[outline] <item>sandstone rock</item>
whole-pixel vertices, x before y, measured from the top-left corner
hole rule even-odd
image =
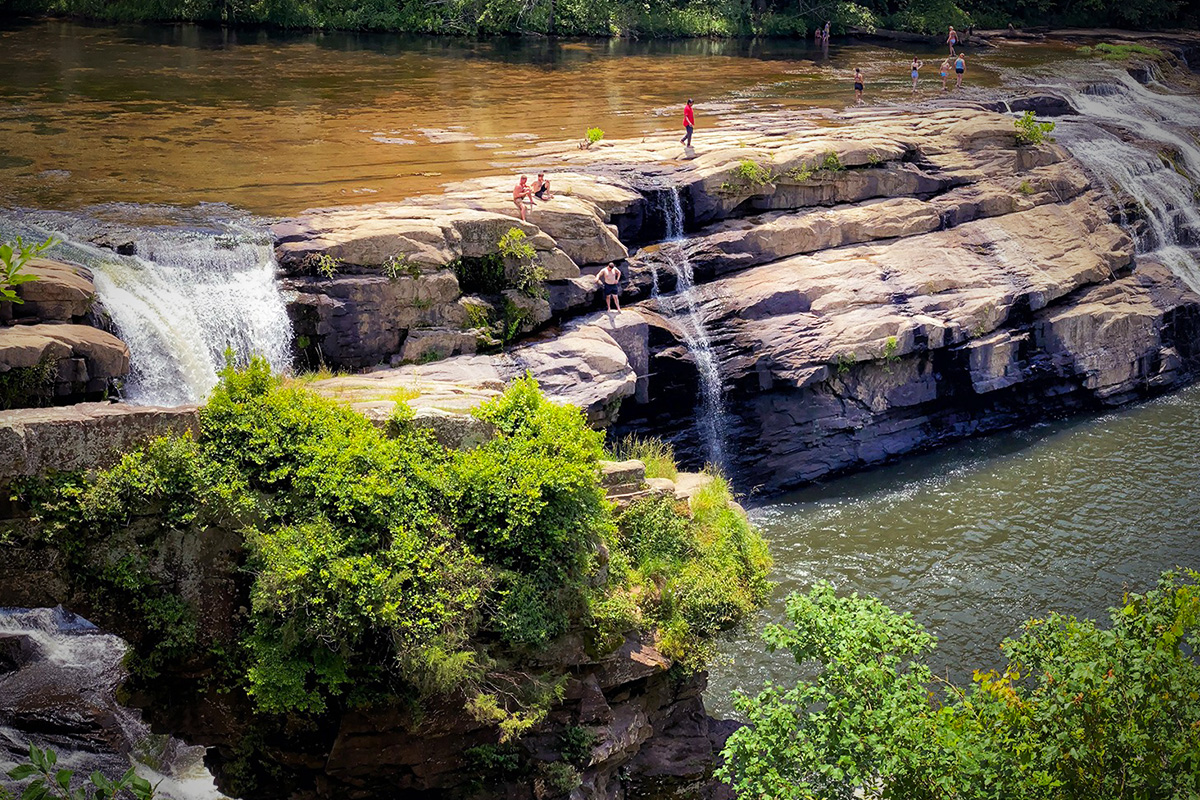
[[[475,353],[477,342],[476,334],[467,331],[443,328],[430,328],[409,330],[397,360],[401,362],[412,362],[419,363],[447,358],[453,355]]]
[[[123,454],[151,439],[171,434],[178,435],[194,434],[198,427],[197,408],[190,406],[171,408],[145,407],[103,403],[85,403],[67,407],[0,411],[0,482],[23,476],[42,475],[52,470],[65,472],[103,468],[112,464]]]
[[[42,323],[0,329],[0,376],[13,370],[28,370],[47,364],[50,371],[48,383],[53,385],[53,395],[62,398],[98,396],[106,392],[113,381],[127,374],[130,366],[130,354],[125,344],[109,333],[86,325]],[[10,400],[22,403],[34,398],[17,397]]]
[[[600,482],[602,487],[608,490],[612,490],[631,485],[636,487],[641,485],[645,479],[645,466],[640,460],[628,460],[620,462],[600,461]]]
[[[27,274],[36,276],[37,280],[18,285],[15,290],[24,304],[0,303],[0,322],[16,319],[37,322],[79,322],[91,311],[96,295],[90,272],[83,268],[44,258],[37,258],[30,261],[25,270]]]
[[[485,443],[495,436],[497,431],[493,425],[470,414],[449,412],[437,408],[425,407],[417,411],[410,423],[413,427],[429,429],[441,446],[453,449],[468,450]]]

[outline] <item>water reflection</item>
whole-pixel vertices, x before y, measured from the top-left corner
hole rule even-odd
[[[610,139],[677,130],[679,107],[688,96],[697,97],[700,131],[758,110],[849,106],[853,66],[863,66],[870,77],[870,100],[910,99],[905,68],[911,49],[839,44],[823,49],[806,40],[689,40],[651,41],[520,38],[471,39],[373,34],[234,31],[192,26],[91,26],[57,21],[0,30],[0,171],[12,205],[60,208],[115,201],[180,205],[220,201],[261,213],[291,213],[309,206],[398,199],[434,189],[443,182],[516,168],[535,168],[523,154],[530,141],[572,139],[599,125]],[[998,84],[985,58],[971,63],[975,85]]]

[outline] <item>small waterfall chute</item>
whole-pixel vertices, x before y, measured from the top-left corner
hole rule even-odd
[[[47,212],[14,212],[4,221],[21,229],[53,234],[63,240],[52,255],[85,265],[92,271],[99,301],[110,318],[113,331],[129,346],[132,359],[131,374],[122,391],[123,399],[142,405],[177,405],[202,401],[213,387],[229,349],[240,363],[257,354],[266,358],[277,372],[290,365],[292,331],[286,307],[275,280],[273,241],[265,224],[237,216],[227,207],[188,211],[170,210],[165,222],[163,210],[121,208],[124,228],[136,242],[136,254],[123,255],[93,242],[109,237],[110,223],[91,215]]]
[[[696,365],[699,382],[699,413],[696,420],[697,428],[707,462],[722,470],[728,467],[725,445],[728,429],[724,401],[724,390],[717,357],[712,348],[711,341],[700,306],[702,299],[695,283],[692,266],[683,245],[684,235],[684,215],[679,189],[675,186],[667,193],[666,218],[666,241],[661,251],[665,261],[675,275],[676,287],[674,294],[667,298],[659,297],[659,302],[669,308],[682,334],[684,342]]]

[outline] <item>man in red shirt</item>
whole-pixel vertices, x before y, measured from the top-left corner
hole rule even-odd
[[[686,135],[680,140],[685,146],[691,148],[691,142],[695,124],[693,105],[693,100],[688,98],[684,112],[684,124]]]

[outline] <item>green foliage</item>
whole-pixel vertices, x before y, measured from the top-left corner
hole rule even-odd
[[[498,252],[480,257],[462,257],[452,262],[451,266],[458,280],[461,290],[465,293],[475,293],[487,295],[498,295],[510,286],[506,275],[504,258]]]
[[[587,129],[585,136],[586,141],[589,146],[595,144],[604,138],[604,131],[597,127],[591,127]]]
[[[52,750],[43,750],[30,743],[28,761],[15,767],[6,774],[14,781],[28,781],[21,794],[21,800],[114,800],[119,797],[130,797],[134,800],[154,800],[155,788],[131,768],[119,779],[113,780],[98,771],[92,773],[82,785],[73,786],[75,774],[71,769],[57,768],[57,754]]]
[[[836,374],[839,376],[843,376],[848,373],[857,361],[855,353],[852,352],[848,353],[842,353],[837,355],[835,360]]]
[[[1056,125],[1053,121],[1041,122],[1037,121],[1032,111],[1026,111],[1018,118],[1014,122],[1016,140],[1018,145],[1035,145],[1047,141],[1054,141],[1053,137],[1049,135]]]
[[[0,244],[0,302],[10,302],[23,305],[24,300],[17,294],[14,287],[35,280],[39,277],[23,272],[26,265],[34,258],[57,245],[59,241],[51,237],[39,244],[26,242],[18,235],[13,240]]]
[[[881,356],[886,370],[890,372],[900,360],[898,338],[894,336],[886,338]]]
[[[631,434],[616,442],[609,454],[613,460],[627,460],[631,459],[640,461],[645,465],[647,478],[663,478],[675,480],[678,475],[674,451],[671,444],[657,437],[640,438]]]
[[[309,269],[311,269],[314,275],[327,279],[332,279],[339,271],[342,264],[342,260],[327,253],[322,253],[318,254],[312,253],[305,260]]]
[[[1031,183],[1028,179],[1024,179],[1018,187],[1018,191],[1020,194],[1028,196],[1034,194],[1034,189]]]
[[[564,796],[570,793],[582,785],[582,780],[579,771],[572,765],[562,762],[549,762],[540,765],[541,778],[549,796]]]
[[[750,159],[745,159],[738,164],[733,173],[734,178],[748,186],[757,188],[771,183],[773,179],[772,170]]]
[[[1159,48],[1136,44],[1122,44],[1100,43],[1094,46],[1083,46],[1076,49],[1079,54],[1085,56],[1093,56],[1112,61],[1127,61],[1136,56],[1143,56],[1153,59],[1162,59],[1166,54]]]
[[[1200,670],[1192,654],[1200,636],[1200,575],[1190,571],[1184,576],[1164,572],[1155,591],[1127,595],[1121,606],[1110,610],[1110,627],[1057,614],[1027,623],[1020,637],[1002,643],[1008,664],[1003,672],[977,673],[971,687],[955,687],[936,677],[922,659],[936,643],[908,614],[897,614],[872,598],[837,597],[829,583],[819,583],[806,595],[792,595],[786,608],[790,627],[770,626],[763,635],[770,649],[788,650],[799,664],[816,664],[816,676],[789,689],[770,685],[757,698],[739,694],[734,703],[751,723],[730,738],[721,773],[743,797],[842,798],[864,784],[885,798],[997,800],[1016,797],[1055,800],[1176,798],[1194,796],[1200,789]],[[931,684],[942,685],[942,702],[928,692]]]
[[[14,367],[0,374],[0,411],[20,407],[36,407],[49,404],[53,397],[54,387],[58,372],[58,359],[46,352],[35,365],[27,367]]]
[[[711,655],[717,634],[737,624],[765,602],[771,587],[766,575],[771,563],[764,542],[738,509],[733,508],[727,483],[719,477],[693,495],[690,508],[677,506],[672,498],[656,497],[635,502],[621,515],[610,564],[610,574],[626,570],[629,587],[624,607],[614,601],[604,608],[607,626],[634,625],[640,621],[652,621],[660,632],[659,647],[667,655],[689,666],[698,667]]]
[[[598,481],[603,435],[589,428],[580,409],[550,403],[527,377],[474,412],[497,430],[489,442],[467,451],[448,450],[411,422],[410,393],[397,394],[396,414],[386,434],[349,408],[272,374],[265,360],[255,357],[243,370],[227,366],[201,414],[197,437],[170,437],[151,442],[95,476],[57,476],[21,488],[33,511],[35,544],[59,551],[73,585],[101,612],[127,621],[133,636],[131,669],[141,679],[220,657],[211,689],[245,691],[260,713],[317,716],[348,707],[383,702],[419,702],[432,695],[457,696],[478,719],[496,725],[502,739],[517,737],[541,721],[563,694],[565,675],[541,673],[529,666],[529,656],[569,629],[593,626],[604,644],[643,616],[635,605],[611,510]],[[661,580],[672,594],[668,611],[644,616],[648,630],[666,639],[657,622],[673,627],[671,653],[680,653],[761,604],[766,551],[743,519],[720,519],[721,509],[706,506],[691,519],[669,517],[662,531],[631,518],[630,545],[645,588]],[[211,541],[222,551],[237,550],[249,608],[228,627],[198,625],[196,587],[170,570],[181,542]]]
[[[505,258],[515,261],[531,261],[535,256],[535,249],[527,240],[525,232],[520,228],[512,227],[502,235],[497,244],[499,253]]]
[[[826,153],[819,166],[820,170],[835,172],[843,171],[845,168],[838,153],[831,150]]]
[[[404,275],[415,280],[421,276],[420,266],[409,260],[407,256],[402,254],[394,254],[385,261],[382,268],[383,275],[393,282]]]
[[[592,750],[597,741],[597,735],[591,730],[581,726],[569,726],[563,731],[558,744],[559,753],[566,762],[580,768],[588,766],[592,758]]]
[[[536,249],[528,242],[525,232],[519,228],[514,227],[509,229],[500,239],[497,245],[499,253],[505,260],[507,267],[508,285],[531,297],[544,297],[546,293],[544,286],[547,276],[545,269],[536,261]]]

